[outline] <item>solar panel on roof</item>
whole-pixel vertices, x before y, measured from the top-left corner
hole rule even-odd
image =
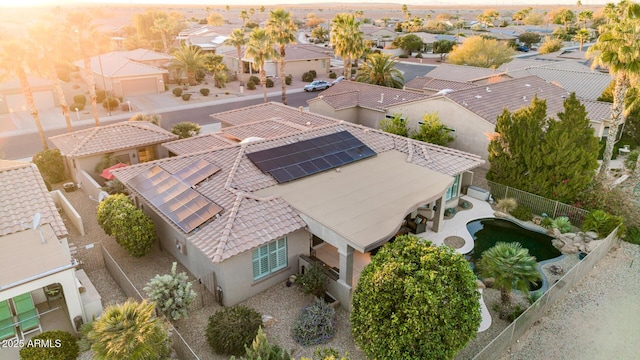
[[[248,158],[262,171],[271,175],[280,183],[291,181],[366,158],[377,154],[348,131],[342,131],[332,134],[318,137],[252,153],[247,154]]]
[[[213,165],[204,159],[201,159],[196,162],[186,166],[172,175],[190,186],[194,186],[210,176],[218,172],[221,169],[218,167]]]

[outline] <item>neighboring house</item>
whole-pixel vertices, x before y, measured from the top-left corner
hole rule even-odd
[[[428,76],[436,79],[471,83],[479,85],[483,85],[490,83],[512,79],[512,77],[503,71],[486,68],[463,65],[445,64],[441,64],[429,72]]]
[[[77,261],[72,258],[67,240],[68,231],[51,194],[48,190],[35,164],[14,161],[0,160],[0,266],[0,305],[11,303],[10,307],[0,317],[11,313],[15,316],[0,320],[14,322],[15,326],[2,328],[2,338],[17,337],[23,338],[23,333],[39,332],[56,329],[64,325],[63,330],[72,329],[77,331],[75,318],[79,317],[85,324],[101,314],[102,308],[99,295],[95,292],[97,302],[89,304],[85,293],[81,293],[79,279],[83,280],[82,285],[94,289],[82,271],[76,271]],[[63,324],[52,322],[49,317],[50,312],[64,312],[63,318],[67,318],[69,323]],[[66,209],[73,209],[61,193],[57,190],[58,201],[64,201]],[[0,349],[0,358],[13,358],[4,353],[9,349]],[[24,307],[30,308],[31,304],[36,305],[25,316]],[[11,330],[15,330],[15,334],[11,336]],[[23,305],[16,305],[20,301]]]
[[[217,133],[207,133],[188,138],[171,141],[161,144],[168,152],[168,156],[172,157],[177,155],[181,155],[216,149],[236,144],[238,143]]]
[[[169,80],[169,71],[158,66],[165,66],[172,57],[162,54],[142,49],[137,50],[112,52],[92,57],[90,64],[95,83],[97,89],[106,90],[116,97],[123,97],[158,93],[165,92],[165,85]],[[80,60],[73,63],[83,69],[84,62]],[[85,78],[85,71],[80,71],[81,76]]]
[[[450,91],[456,91],[476,87],[480,85],[462,82],[438,79],[428,76],[418,76],[413,79],[404,85],[404,89],[429,95],[433,95],[443,91],[445,92]]]
[[[433,43],[437,41],[444,40],[459,42],[460,38],[454,35],[440,34],[435,34],[423,32],[410,33],[417,36],[422,40],[425,49],[433,49]]]
[[[299,45],[291,45],[286,47],[285,66],[286,75],[290,74],[297,78],[301,78],[302,74],[311,70],[315,70],[318,78],[327,78],[330,68],[331,50],[312,45],[297,44]],[[224,62],[229,69],[236,69],[238,60],[237,55],[237,49],[220,52],[224,57]],[[268,77],[275,77],[279,76],[279,69],[278,62],[274,60],[265,62],[265,70]],[[242,51],[245,68],[245,73],[250,74],[258,74],[258,68],[253,66],[253,59],[244,57],[244,48]]]
[[[21,87],[20,82],[16,76],[4,82],[0,83],[0,114],[19,112],[28,112],[30,111]],[[59,104],[57,97],[54,95],[53,86],[50,80],[28,75],[28,79],[37,109],[45,109],[57,107]]]
[[[135,121],[133,122],[121,122],[87,129],[50,137],[49,140],[58,148],[65,159],[66,165],[70,172],[73,181],[82,185],[86,181],[90,181],[84,174],[101,183],[105,181],[94,171],[95,167],[105,155],[113,155],[119,163],[134,164],[155,160],[169,156],[167,151],[159,145],[165,142],[174,140],[179,137],[149,122]]]
[[[295,108],[275,102],[269,102],[252,106],[231,110],[210,115],[211,118],[220,122],[223,129],[229,127],[247,124],[255,121],[276,118],[298,126],[304,126],[310,128],[315,128],[334,124],[339,120],[311,112],[303,111],[303,107]]]
[[[398,35],[397,33],[388,28],[365,24],[360,26],[360,30],[364,33],[364,40],[368,40],[372,42],[374,46],[379,47],[384,47],[391,44]]]
[[[234,305],[273,286],[282,284],[290,275],[298,273],[300,256],[310,256],[312,246],[321,242],[333,245],[339,264],[329,290],[348,309],[355,284],[353,262],[354,256],[367,254],[392,238],[401,229],[404,218],[423,204],[437,203],[432,228],[437,232],[444,224],[444,203],[449,197],[458,195],[463,184],[470,184],[471,174],[467,172],[483,163],[477,156],[404,138],[354,124],[334,122],[293,133],[283,127],[284,135],[244,143],[160,160],[114,170],[113,175],[129,188],[136,204],[151,216],[157,228],[162,247],[173,255],[196,277],[216,280],[203,282],[210,290],[219,294],[225,306]],[[252,107],[214,115],[228,118],[246,118],[260,109],[272,114],[284,105],[263,104],[263,107]],[[258,133],[265,128],[259,121],[251,119],[242,125],[236,125],[234,135]],[[303,124],[318,116],[290,108],[288,122]],[[168,186],[161,194],[152,184],[160,179]],[[190,200],[195,206],[171,207],[181,199]],[[169,192],[174,196],[164,199],[163,194]],[[292,119],[297,112],[299,119]],[[184,176],[196,173],[200,176]]]

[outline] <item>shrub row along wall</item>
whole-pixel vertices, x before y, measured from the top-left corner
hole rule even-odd
[[[510,197],[516,199],[518,205],[522,205],[528,207],[534,213],[540,215],[544,213],[553,218],[564,216],[568,217],[573,225],[580,228],[585,217],[589,212],[583,209],[577,208],[570,205],[553,200],[491,181],[487,181],[489,185],[491,193],[495,199],[501,199]]]
[[[570,270],[541,297],[524,312],[490,343],[473,358],[474,360],[495,359],[497,354],[503,353],[554,305],[587,275],[594,267],[609,251],[614,244],[619,241],[616,235],[617,227],[608,237],[581,261]]]

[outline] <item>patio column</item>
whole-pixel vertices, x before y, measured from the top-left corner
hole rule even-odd
[[[441,230],[441,228],[444,224],[444,206],[446,202],[445,200],[445,196],[443,193],[443,196],[436,201],[436,205],[437,209],[434,216],[433,221],[432,230],[437,233]]]
[[[344,244],[338,248],[339,256],[339,280],[345,283],[350,286],[352,286],[353,270],[353,255],[354,249],[348,245]]]

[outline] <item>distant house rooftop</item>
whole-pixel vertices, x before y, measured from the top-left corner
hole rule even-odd
[[[308,103],[319,101],[323,101],[331,107],[336,110],[359,107],[382,111],[386,110],[388,107],[411,101],[420,100],[429,96],[427,95],[405,90],[386,87],[351,81],[342,81],[324,91],[318,97],[308,100]]]

